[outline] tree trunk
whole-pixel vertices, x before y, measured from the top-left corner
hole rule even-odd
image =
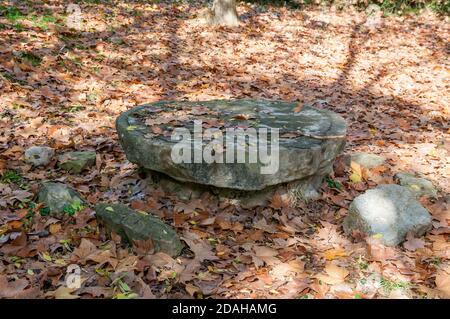
[[[236,26],[239,24],[239,20],[236,9],[236,0],[214,0],[212,8],[212,17],[211,21],[213,24],[217,24],[229,26]]]

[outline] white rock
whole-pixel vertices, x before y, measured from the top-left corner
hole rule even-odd
[[[344,220],[343,227],[346,234],[350,235],[356,230],[368,236],[374,235],[378,235],[384,244],[390,246],[394,246],[404,241],[408,232],[411,232],[418,237],[422,235],[431,228],[432,218],[428,211],[417,201],[412,193],[405,187],[397,185],[380,185],[374,189],[369,190],[355,198],[349,207],[348,214]]]
[[[51,161],[55,153],[55,149],[45,146],[32,146],[26,150],[24,156],[24,160],[28,163],[33,165],[34,166],[44,166],[48,165]]]

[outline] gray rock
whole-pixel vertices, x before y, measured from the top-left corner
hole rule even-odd
[[[69,171],[73,173],[80,173],[84,170],[90,167],[95,165],[96,161],[96,153],[93,151],[77,151],[73,152],[69,152],[59,156],[58,161],[59,161],[58,166],[63,169]]]
[[[399,184],[406,187],[417,197],[423,196],[427,196],[437,198],[437,190],[432,183],[432,182],[424,178],[416,177],[415,175],[403,172],[395,174],[395,179],[397,179]]]
[[[44,166],[48,165],[51,161],[55,153],[55,149],[45,146],[32,146],[25,151],[24,158],[25,162],[26,162],[33,165],[34,166]]]
[[[369,169],[378,166],[383,165],[385,162],[385,158],[381,156],[375,154],[367,153],[357,153],[352,155],[351,156],[351,161],[355,162],[360,165]]]
[[[354,199],[349,208],[348,214],[344,220],[343,228],[346,234],[351,235],[355,229],[368,236],[377,234],[385,245],[394,246],[404,241],[408,232],[412,232],[416,236],[420,236],[430,229],[432,220],[431,216],[426,209],[417,202],[413,195],[407,188],[397,185],[380,185],[374,189],[369,190]]]
[[[81,196],[73,189],[62,183],[56,182],[45,182],[41,184],[38,196],[38,200],[40,203],[44,203],[45,207],[48,209],[50,214],[55,216],[60,215],[66,213],[71,214],[72,212],[75,213],[77,209],[80,209],[84,202]]]
[[[247,191],[261,190],[273,185],[301,180],[321,179],[332,171],[332,165],[336,155],[344,148],[347,125],[344,120],[333,112],[305,106],[300,112],[294,112],[297,103],[257,100],[217,100],[205,102],[172,102],[164,101],[141,106],[125,112],[117,119],[116,124],[120,142],[128,159],[144,168],[164,173],[179,181]],[[214,127],[221,127],[222,132],[227,127],[280,128],[279,151],[279,169],[272,174],[261,174],[261,168],[265,166],[259,161],[255,163],[176,163],[172,160],[171,153],[173,146],[178,142],[170,140],[170,132],[175,127],[185,127],[193,131],[193,118],[206,123],[223,121]],[[156,134],[145,121],[165,110],[173,119],[172,123],[163,120],[161,126],[159,119],[154,122],[159,130],[169,132],[169,134]],[[183,122],[175,113],[184,110],[197,110],[195,114],[189,114],[192,120]],[[208,109],[205,115],[201,109]],[[235,147],[243,148],[236,142]],[[244,120],[240,115],[245,114]]]
[[[183,245],[174,229],[167,225],[157,217],[140,213],[133,210],[122,204],[107,204],[103,203],[95,206],[96,215],[109,231],[113,231],[124,239],[132,243],[136,240],[152,240],[154,246],[155,252],[161,251],[174,257],[179,255],[183,249]]]

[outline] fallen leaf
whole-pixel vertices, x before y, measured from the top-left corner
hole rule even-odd
[[[446,270],[442,269],[439,270],[436,275],[435,279],[436,287],[441,293],[443,298],[450,298],[450,268],[449,266]],[[445,271],[448,270],[449,272]]]
[[[268,224],[265,218],[262,218],[252,224],[254,228],[262,230],[268,233],[275,233],[278,231],[277,227],[273,224]]]
[[[153,241],[150,237],[148,240],[134,240],[133,242],[133,246],[137,254],[141,255],[152,254],[154,251],[154,246]]]
[[[77,257],[74,259],[84,261],[88,256],[98,251],[97,247],[90,241],[88,239],[82,238],[80,245],[73,251],[75,252],[71,255]]]
[[[20,295],[25,289],[29,284],[27,280],[25,279],[17,279],[9,281],[8,280],[6,276],[2,275],[0,275],[0,298],[15,298],[20,296]]]
[[[370,237],[365,239],[368,245],[367,249],[371,260],[376,261],[383,261],[392,260],[398,257],[397,256],[397,255],[394,248],[392,247],[386,246],[382,244],[379,238]]]
[[[319,282],[319,280],[315,280],[317,281],[315,282],[309,286],[312,289],[317,292],[316,298],[322,299],[325,298],[326,295],[330,289],[331,288],[327,285]]]
[[[275,265],[270,272],[274,278],[276,278],[280,280],[283,280],[289,277],[294,277],[303,272],[304,270],[305,263],[303,261],[297,260],[292,260],[292,261],[285,263],[280,263]]]
[[[346,251],[340,248],[336,248],[338,249],[331,249],[326,251],[325,254],[325,258],[330,261],[335,259],[339,257],[346,257],[347,255]]]
[[[49,227],[49,232],[54,235],[54,234],[58,233],[61,229],[61,224],[57,223],[53,224],[52,223]]]
[[[195,256],[195,260],[199,262],[206,260],[216,260],[219,258],[212,252],[212,248],[210,244],[200,238],[199,236],[192,232],[185,231],[182,238],[188,245],[190,249],[194,252]]]
[[[349,275],[349,271],[344,268],[343,268],[331,263],[328,263],[325,267],[325,274],[320,274],[315,277],[318,278],[318,279],[330,285],[334,285],[339,284],[345,282],[345,278]]]
[[[238,114],[234,116],[234,119],[241,120],[250,120],[248,119],[252,118],[252,116],[247,114]]]
[[[185,289],[188,293],[189,295],[193,297],[196,293],[200,293],[201,292],[199,288],[192,284],[189,283],[185,285]]]
[[[76,299],[80,298],[80,296],[71,294],[78,289],[65,287],[63,286],[61,286],[58,288],[54,291],[47,292],[46,295],[48,297],[52,297],[56,299]]]
[[[115,268],[115,273],[120,273],[133,271],[137,269],[138,257],[136,256],[129,256],[125,258],[120,260]]]
[[[302,109],[303,108],[303,104],[300,103],[299,102],[293,110],[294,113],[299,113]]]
[[[277,192],[272,196],[272,197],[270,201],[270,207],[274,208],[275,209],[289,208],[291,205],[291,200],[288,194],[281,194]]]
[[[423,240],[419,238],[415,238],[414,236],[410,231],[407,235],[407,239],[403,244],[404,248],[410,251],[417,251],[415,250],[420,249],[424,248],[425,244],[424,240]]]
[[[261,261],[267,264],[268,265],[275,265],[281,262],[280,261],[279,259],[274,256],[278,256],[278,251],[272,248],[270,248],[266,246],[258,246],[256,245],[252,247],[255,253],[255,256],[251,256],[254,262],[256,267],[262,266],[262,265]]]

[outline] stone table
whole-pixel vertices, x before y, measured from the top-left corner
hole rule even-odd
[[[295,103],[280,101],[256,100],[214,100],[205,102],[163,101],[136,107],[120,115],[116,123],[120,143],[130,161],[148,170],[163,173],[177,181],[194,185],[202,185],[218,189],[238,190],[244,192],[263,192],[281,184],[294,183],[306,199],[317,195],[316,190],[324,177],[331,172],[334,159],[344,148],[347,125],[343,118],[328,110],[318,109],[307,106],[301,107]],[[238,152],[245,155],[245,161],[238,157]]]

